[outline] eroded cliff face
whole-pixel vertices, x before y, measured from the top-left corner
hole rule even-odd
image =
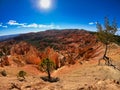
[[[61,65],[60,66],[60,61],[58,52],[56,52],[53,48],[47,47],[44,52],[42,52],[40,56],[42,61],[43,59],[48,58],[54,62],[56,66],[56,69],[60,67]]]
[[[56,64],[56,68],[58,68],[67,64],[74,64],[80,60],[88,60],[97,56],[97,58],[102,51],[99,49],[102,49],[101,44],[97,42],[96,37],[88,32],[83,30],[63,30],[59,31],[53,30],[49,31],[47,31],[36,33],[31,33],[20,36],[13,41],[17,43],[14,43],[10,44],[9,51],[9,53],[10,57],[8,61],[13,64],[15,63],[16,65],[21,66],[25,65],[26,64],[36,64],[36,65],[40,64],[42,60],[46,58],[50,58]],[[4,46],[5,45],[9,46],[8,44],[4,44],[4,45],[0,45],[0,46]],[[33,43],[35,43],[34,47],[33,44]]]
[[[57,52],[53,50],[55,49],[48,47],[44,50],[46,51],[41,52],[36,49],[36,48],[31,45],[27,43],[22,41],[22,42],[19,43],[14,45],[13,46],[10,51],[11,59],[12,61],[20,65],[21,63],[21,65],[28,64],[34,64],[39,65],[43,59],[48,58],[52,60],[56,65],[56,68],[60,67],[60,62],[58,58],[59,56]]]
[[[17,63],[18,61],[18,65],[21,61],[21,64],[39,64],[41,60],[39,56],[39,53],[37,49],[31,45],[23,41],[17,44],[13,45],[10,51],[10,54],[13,61]]]

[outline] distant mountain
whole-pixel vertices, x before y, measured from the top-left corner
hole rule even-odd
[[[34,32],[23,34],[8,35],[6,36],[0,36],[0,42],[4,41],[14,43],[12,42],[17,43],[18,43],[22,41],[24,41],[36,47],[38,50],[43,51],[44,51],[46,47],[50,47],[56,50],[67,50],[68,48],[75,47],[75,48],[79,47],[80,44],[82,48],[85,47],[91,43],[92,44],[95,40],[96,42],[95,32],[92,32],[81,29],[63,29],[61,30],[49,30],[38,32]],[[115,43],[120,44],[120,38],[119,36],[115,36],[116,40]]]
[[[19,36],[19,34],[15,34],[11,35],[8,35],[0,36],[0,41],[8,40],[13,38]]]
[[[88,41],[92,39],[94,40],[95,39],[94,35],[90,34],[88,31],[81,29],[63,29],[61,30],[48,30],[35,33],[30,33],[19,35],[19,36],[14,38],[14,40],[18,42],[20,41],[24,41],[29,43],[41,50],[43,50],[47,47],[49,46],[57,50],[64,49],[65,49],[69,46],[67,45],[74,44],[78,44],[79,46],[80,42],[83,42],[80,40],[85,40],[85,42],[88,38]]]
[[[83,29],[64,29],[60,30],[54,29],[53,30],[49,30],[37,32],[33,32],[24,34],[16,34],[12,35],[0,36],[0,42],[5,41],[7,41],[14,40],[14,41],[19,43],[20,41],[24,41],[29,43],[38,48],[41,50],[43,50],[47,47],[49,46],[54,48],[55,49],[60,49],[61,46],[63,49],[63,45],[74,42],[77,43],[82,41],[80,40],[84,40],[84,37],[86,40],[86,37],[87,39],[90,33],[90,37],[93,35],[93,37],[96,33],[97,32],[93,32],[87,31]],[[116,40],[115,43],[119,44],[120,46],[120,36],[115,36]],[[89,38],[90,39],[91,39],[93,38]]]

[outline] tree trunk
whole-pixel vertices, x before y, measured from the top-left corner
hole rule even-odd
[[[47,67],[48,79],[51,80],[51,76],[50,69],[50,63],[48,59],[47,66]]]
[[[106,57],[108,46],[109,45],[105,44],[105,52],[103,58]]]
[[[106,56],[108,48],[108,44],[106,44],[105,51],[103,58],[105,60],[105,64],[109,66],[111,65],[111,61],[109,57]]]
[[[49,69],[48,72],[48,79],[51,80],[51,75]]]

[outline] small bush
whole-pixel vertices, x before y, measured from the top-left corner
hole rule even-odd
[[[2,76],[7,76],[7,74],[5,70],[4,70],[0,72]]]
[[[25,79],[25,77],[27,73],[24,71],[19,71],[18,76],[19,77]]]

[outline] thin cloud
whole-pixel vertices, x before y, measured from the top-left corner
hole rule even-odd
[[[25,28],[38,28],[42,29],[40,28],[49,29],[60,28],[60,26],[52,24],[47,24],[49,25],[43,24],[39,24],[33,23],[31,24],[25,24],[20,27]]]
[[[4,28],[8,28],[8,26],[6,24],[5,26],[1,26]]]
[[[21,26],[25,24],[26,23],[18,23],[17,21],[13,20],[9,20],[7,24],[10,25],[15,25],[13,26],[17,25],[15,26]]]
[[[90,22],[87,24],[92,25],[94,25],[98,23],[96,22]]]
[[[89,22],[89,25],[93,25],[95,23],[93,22]]]
[[[28,28],[37,28],[39,26],[35,23],[31,23],[33,24],[27,24],[21,25],[21,27]]]
[[[7,23],[8,25],[13,26],[17,26],[17,28],[32,28],[45,29],[59,29],[61,27],[58,25],[56,25],[52,23],[50,24],[41,24],[33,23],[29,24],[25,23],[18,23],[17,21],[13,20],[9,20]],[[6,27],[8,26],[3,26]]]
[[[0,27],[5,28],[9,27],[7,25],[3,25],[3,23],[0,23]]]

